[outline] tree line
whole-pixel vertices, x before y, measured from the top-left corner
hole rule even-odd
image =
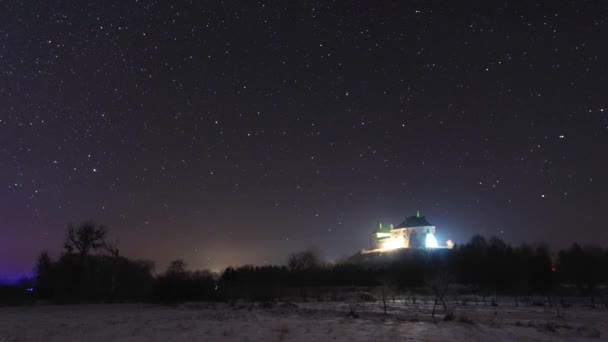
[[[336,262],[325,261],[319,251],[307,250],[290,255],[285,265],[277,265],[229,267],[219,273],[189,270],[182,260],[174,260],[165,271],[157,274],[153,262],[129,259],[121,255],[115,245],[108,242],[106,228],[91,222],[85,222],[77,226],[69,225],[66,234],[63,252],[55,261],[46,253],[40,253],[35,268],[35,280],[19,285],[26,293],[14,288],[0,288],[0,301],[17,294],[26,298],[56,302],[126,302],[235,301],[239,300],[268,301],[297,297],[303,300],[339,299],[339,289],[346,287],[391,287],[411,290],[437,287],[458,284],[473,292],[516,295],[539,294],[572,294],[595,297],[602,285],[608,285],[608,248],[573,245],[569,248],[560,251],[552,258],[548,247],[544,244],[512,246],[495,237],[488,239],[475,235],[468,243],[449,249],[407,249],[386,253],[357,254]]]

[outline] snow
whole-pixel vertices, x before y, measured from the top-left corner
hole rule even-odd
[[[245,303],[236,305],[204,303],[189,303],[176,306],[166,306],[146,304],[104,304],[55,306],[47,305],[0,308],[0,342],[19,341],[282,341],[403,341],[407,340],[440,341],[595,341],[608,338],[608,309],[587,307],[580,305],[560,309],[560,319],[554,306],[533,306],[521,303],[518,308],[506,299],[497,306],[469,301],[465,306],[455,301],[446,304],[453,309],[455,320],[443,321],[445,314],[441,308],[437,307],[436,320],[431,317],[432,303],[431,298],[418,298],[416,304],[404,299],[386,302],[388,315],[384,315],[382,303],[329,302],[293,303],[265,305]]]

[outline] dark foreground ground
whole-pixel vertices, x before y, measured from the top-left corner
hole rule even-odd
[[[108,304],[55,306],[47,305],[0,308],[0,342],[19,341],[284,341],[467,341],[592,341],[608,340],[608,309],[577,305],[563,307],[526,303],[517,307],[512,303],[497,302],[495,307],[489,303],[447,303],[454,313],[452,320],[444,321],[445,311],[438,309],[435,319],[431,315],[433,302],[429,297],[413,302],[404,300],[386,303],[388,314],[384,315],[382,302],[361,303],[355,301],[335,302],[255,304],[238,304],[231,306],[225,304],[191,303],[174,306],[166,306],[143,304]]]

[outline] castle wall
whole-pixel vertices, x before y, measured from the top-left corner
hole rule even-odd
[[[430,233],[435,234],[435,226],[422,226],[420,227],[414,227],[395,229],[390,230],[390,236],[383,236],[381,237],[377,234],[372,235],[372,249],[384,249],[407,248],[426,248],[426,234]]]

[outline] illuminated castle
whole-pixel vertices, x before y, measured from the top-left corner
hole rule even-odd
[[[373,250],[387,250],[401,248],[439,248],[435,236],[435,232],[436,228],[427,221],[424,216],[420,216],[419,210],[416,215],[409,217],[397,227],[389,226],[384,226],[380,224],[378,229],[372,233],[371,245]]]

